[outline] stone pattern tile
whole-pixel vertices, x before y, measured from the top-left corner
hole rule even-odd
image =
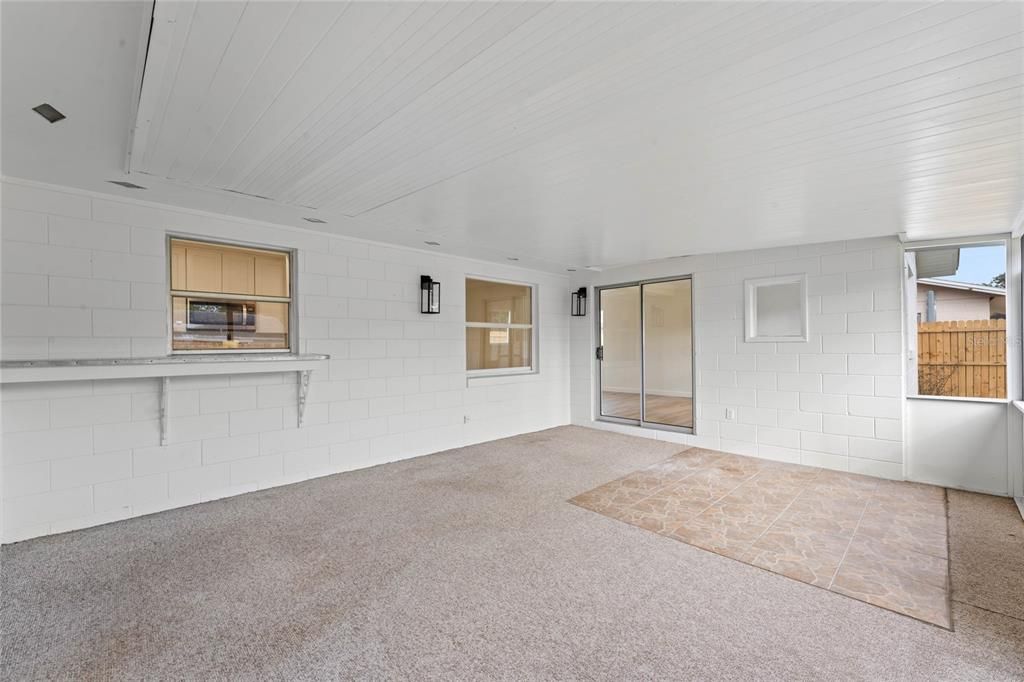
[[[573,504],[692,545],[945,628],[951,628],[947,540],[946,491],[942,488],[750,458],[695,447],[651,466],[570,499]]]

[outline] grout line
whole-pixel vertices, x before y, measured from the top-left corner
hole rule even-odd
[[[749,543],[751,548],[770,530],[771,530],[778,521],[807,490],[810,482],[804,485],[800,491],[786,506],[765,529],[762,533],[757,536],[754,540]],[[815,479],[811,479],[812,483]]]
[[[861,523],[869,505],[877,493],[877,488],[868,498],[859,518],[845,550],[826,589],[830,591],[839,572],[848,555],[849,550],[852,545],[853,541],[856,537]]]

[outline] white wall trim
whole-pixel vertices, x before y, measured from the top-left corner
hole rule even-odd
[[[1022,261],[1022,238],[1014,237],[1007,241],[1008,252],[1007,258],[1006,282],[1008,299],[1006,308],[1007,324],[1007,397],[1016,400],[1024,400],[1024,308],[1024,290],[1022,284],[1024,265]],[[1010,493],[1016,497],[1024,497],[1024,414],[1008,406],[1008,444],[1008,476]],[[1020,216],[1024,218],[1024,208]]]

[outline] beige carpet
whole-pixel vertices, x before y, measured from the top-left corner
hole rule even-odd
[[[0,579],[0,679],[76,678],[305,679],[317,678],[570,679],[1021,679],[1024,675],[1024,621],[990,607],[1007,601],[1013,575],[989,579],[988,563],[971,570],[963,562],[958,531],[953,531],[954,633],[652,534],[566,503],[567,498],[669,456],[676,446],[588,429],[564,427],[2,548]],[[950,498],[952,520],[978,516],[980,533],[1012,527],[1007,506],[982,496],[955,495]],[[1018,561],[1015,546],[992,542],[990,562]],[[959,589],[966,570],[971,591]]]

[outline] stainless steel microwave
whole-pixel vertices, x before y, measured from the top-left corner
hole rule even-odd
[[[255,302],[191,299],[187,300],[187,330],[256,331]]]

